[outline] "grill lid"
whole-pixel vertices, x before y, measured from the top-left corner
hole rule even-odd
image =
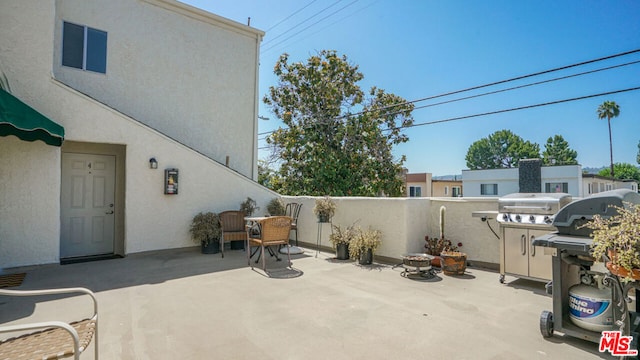
[[[555,216],[553,224],[558,230],[558,234],[581,236],[591,236],[592,229],[581,227],[590,220],[597,214],[604,218],[608,218],[617,214],[619,212],[613,206],[623,207],[628,208],[629,206],[640,205],[640,195],[628,189],[618,189],[595,194],[590,196],[573,202],[563,207]]]
[[[513,193],[504,196],[498,199],[498,212],[503,213],[539,214],[554,214],[563,206],[571,202],[572,198],[570,194],[564,193]]]

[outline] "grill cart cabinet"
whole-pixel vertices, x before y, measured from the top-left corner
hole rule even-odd
[[[539,236],[555,231],[556,227],[552,225],[554,214],[562,207],[572,201],[571,195],[564,193],[513,193],[500,198],[498,202],[498,214],[496,219],[500,225],[501,240],[500,245],[500,282],[504,283],[506,274],[538,281],[548,282],[552,276],[552,259],[555,249],[542,247],[533,245],[532,240]]]
[[[503,264],[502,274],[508,274],[523,278],[529,278],[537,280],[548,281],[552,279],[552,256],[555,249],[536,246],[532,244],[533,239],[548,233],[554,230],[553,228],[537,229],[532,228],[503,226],[502,231],[504,254],[501,264]]]

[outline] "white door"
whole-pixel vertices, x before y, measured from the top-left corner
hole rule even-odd
[[[115,165],[115,156],[73,153],[62,153],[61,214],[61,235],[60,258],[96,255],[109,254],[114,254],[114,223]]]

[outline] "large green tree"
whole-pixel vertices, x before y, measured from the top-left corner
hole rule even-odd
[[[619,106],[613,101],[605,101],[598,107],[597,112],[599,119],[607,119],[608,123],[609,138],[610,146],[610,173],[613,178],[615,173],[614,169],[612,145],[611,119],[619,116],[620,112]]]
[[[390,196],[400,196],[404,194],[402,174],[403,155],[400,159],[395,159],[392,153],[393,146],[408,141],[408,137],[400,131],[413,123],[412,112],[414,106],[402,98],[375,87],[365,94],[358,84],[364,77],[356,65],[350,64],[346,56],[338,56],[335,51],[324,50],[309,58],[306,62],[289,62],[288,54],[283,54],[275,65],[274,72],[278,77],[278,84],[271,87],[263,100],[277,118],[281,119],[285,126],[277,130],[266,139],[279,157],[279,167],[270,182],[274,190],[290,195],[377,196],[383,194]]]
[[[545,145],[545,149],[542,153],[542,160],[544,165],[549,166],[572,165],[578,165],[577,156],[577,151],[570,148],[568,142],[560,135],[556,135],[548,138]]]
[[[487,137],[474,142],[469,148],[465,159],[468,168],[474,170],[487,169],[508,168],[517,167],[520,159],[540,158],[540,149],[538,144],[523,140],[521,137],[508,130],[501,130],[495,132]]]
[[[637,166],[627,163],[614,163],[615,176],[611,175],[610,169],[603,169],[599,171],[598,175],[608,177],[613,177],[617,179],[624,180],[637,180],[640,184],[640,170]]]

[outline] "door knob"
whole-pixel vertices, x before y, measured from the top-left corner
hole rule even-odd
[[[109,210],[111,211],[106,212],[106,214],[113,214],[114,212],[114,210]]]

